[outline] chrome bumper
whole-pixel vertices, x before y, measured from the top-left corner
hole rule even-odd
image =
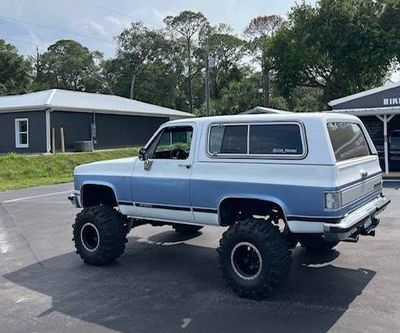
[[[340,241],[345,240],[354,235],[363,235],[370,234],[376,227],[379,223],[379,220],[375,217],[385,209],[390,202],[390,199],[383,196],[381,196],[345,216],[339,223],[334,224],[324,223],[323,230],[324,237],[326,241]]]
[[[73,191],[73,193],[72,193],[68,196],[68,200],[72,203],[72,205],[78,208],[82,207],[81,206],[80,192],[78,191]]]

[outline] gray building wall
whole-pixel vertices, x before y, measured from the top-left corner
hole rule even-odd
[[[74,141],[87,141],[91,140],[91,131],[90,127],[93,120],[93,114],[89,113],[72,112],[58,111],[52,111],[50,114],[50,127],[55,129],[56,145],[56,149],[61,150],[60,128],[63,127],[64,133],[65,147],[67,151],[74,151]]]
[[[61,150],[60,135],[60,127],[64,127],[65,144],[66,150],[73,151],[75,141],[91,141],[91,126],[95,118],[96,126],[96,140],[95,149],[101,149],[127,147],[134,145],[141,145],[145,144],[159,126],[163,123],[170,120],[169,118],[163,117],[129,116],[125,115],[105,114],[96,113],[95,117],[92,113],[69,112],[63,111],[53,111],[51,114],[51,127],[56,129],[56,146],[57,150]]]
[[[388,107],[400,106],[400,87],[396,87],[394,88],[388,89],[377,93],[362,97],[346,102],[336,105],[331,108],[335,109],[344,109],[365,108]]]
[[[10,152],[25,153],[46,152],[46,130],[45,111],[32,111],[28,112],[20,112],[0,113],[0,153],[6,153]],[[19,118],[27,118],[29,122],[29,148],[16,148],[15,135],[15,119]]]
[[[45,110],[41,111],[0,113],[0,153],[16,152],[19,153],[41,153],[47,151],[46,142],[46,121]],[[95,148],[100,149],[124,147],[135,145],[144,145],[160,125],[169,120],[169,118],[163,117],[129,116],[125,115],[96,114],[96,141]],[[91,140],[91,125],[94,120],[94,115],[89,113],[58,111],[52,111],[50,114],[50,127],[55,128],[56,140],[56,150],[61,150],[60,127],[64,128],[65,145],[67,151],[74,151],[74,142],[79,141],[87,141]],[[29,122],[29,148],[16,148],[15,139],[15,118],[28,118]]]
[[[97,140],[96,148],[102,149],[104,148],[125,147],[135,145],[144,145],[158,128],[160,125],[169,120],[169,118],[157,117],[133,116],[102,114],[96,114],[96,125],[97,131],[96,142]]]

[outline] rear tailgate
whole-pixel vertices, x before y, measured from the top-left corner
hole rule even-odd
[[[332,146],[336,160],[336,170],[338,186],[342,193],[342,207],[365,197],[375,192],[381,191],[382,185],[382,176],[378,156],[365,128],[358,120],[354,122],[328,122],[327,126]]]
[[[345,206],[372,193],[382,189],[382,176],[377,155],[373,155],[368,157],[360,158],[345,162],[341,162],[337,163],[336,168],[338,184],[342,191],[342,206]]]

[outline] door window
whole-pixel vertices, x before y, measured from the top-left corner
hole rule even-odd
[[[170,127],[166,128],[161,132],[150,146],[149,145],[148,154],[149,158],[156,159],[170,159],[185,160],[189,157],[190,151],[193,132],[193,128],[190,126],[182,126],[178,127]]]

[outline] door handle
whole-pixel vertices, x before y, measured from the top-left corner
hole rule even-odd
[[[186,169],[190,169],[191,168],[191,164],[178,164],[179,167],[185,167]]]
[[[362,180],[363,179],[367,178],[368,176],[368,172],[364,170],[360,171],[360,172]]]

